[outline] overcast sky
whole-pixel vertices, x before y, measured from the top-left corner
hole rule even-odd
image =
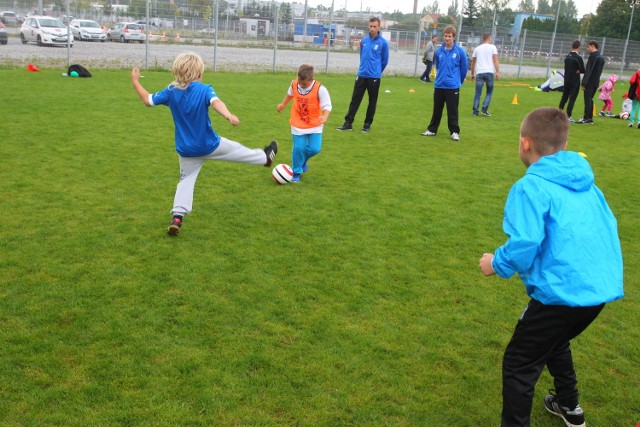
[[[373,11],[392,12],[399,9],[402,13],[413,13],[414,0],[335,0],[334,6],[335,10],[342,9],[346,7],[348,11],[366,10],[369,8]],[[578,18],[582,17],[585,13],[595,13],[598,5],[601,0],[574,0],[578,10]],[[316,6],[320,4],[327,7],[331,6],[331,0],[307,0],[309,6]],[[445,14],[452,0],[438,0],[439,10]],[[433,4],[433,0],[418,0],[417,8],[420,12],[423,8]],[[520,1],[518,0],[511,0],[511,8],[515,10]],[[305,0],[293,0],[299,3],[304,3]],[[534,0],[534,4],[537,4],[537,0]],[[458,0],[459,4],[462,0]]]

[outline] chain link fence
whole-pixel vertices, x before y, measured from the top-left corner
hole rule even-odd
[[[203,6],[181,4],[174,14],[163,16],[151,7],[148,23],[146,17],[146,11],[133,15],[124,8],[114,8],[109,15],[102,9],[94,6],[81,8],[77,1],[71,1],[68,12],[65,8],[50,7],[45,13],[68,20],[74,18],[95,20],[107,31],[110,26],[121,21],[147,23],[149,43],[211,44],[241,48],[288,49],[333,52],[358,52],[360,39],[367,33],[368,14],[362,14],[356,19],[346,19],[325,11],[321,16],[304,19],[294,17],[290,23],[283,23],[279,6],[274,3],[258,16],[240,18],[230,9],[216,13],[217,3],[209,4],[207,12],[199,13],[187,13]],[[571,50],[573,40],[581,40],[583,47],[581,51],[586,61],[588,55],[584,48],[589,40],[597,40],[600,45],[600,51],[606,60],[606,72],[629,76],[640,67],[640,42],[629,40],[609,39],[595,35],[559,34],[522,30],[520,34],[512,34],[512,28],[484,28],[468,27],[463,24],[457,39],[470,56],[476,46],[480,44],[484,33],[494,34],[494,43],[498,48],[501,64],[509,64],[512,77],[521,77],[523,67],[538,67],[541,75],[548,75],[551,70],[563,70],[563,57]],[[421,63],[422,53],[433,28],[424,28],[417,21],[415,30],[381,30],[393,52],[411,55],[416,67],[404,67],[400,74],[420,75],[423,67]],[[0,10],[12,10],[22,17],[35,12],[36,1],[16,10],[17,2],[9,2],[0,0]],[[19,37],[19,26],[6,28],[11,36]],[[278,64],[273,64],[272,69],[278,69]],[[208,13],[212,16],[204,17]]]

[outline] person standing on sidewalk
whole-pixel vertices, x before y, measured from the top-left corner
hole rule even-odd
[[[487,33],[483,35],[483,43],[475,48],[472,55],[471,72],[471,81],[475,81],[475,94],[473,106],[473,115],[478,117],[480,101],[483,87],[486,83],[486,94],[482,106],[481,112],[483,116],[490,116],[488,109],[491,101],[494,85],[494,79],[500,79],[498,54],[496,46],[492,42],[492,35]]]
[[[564,109],[566,103],[567,107],[566,112],[570,122],[575,122],[572,117],[572,113],[575,102],[580,90],[580,75],[585,73],[585,67],[583,59],[579,54],[581,44],[579,40],[575,40],[572,44],[572,51],[564,58],[564,81],[563,92],[559,106],[560,109]]]
[[[437,35],[433,35],[431,38],[431,41],[428,42],[425,49],[423,57],[423,61],[426,66],[426,69],[422,75],[420,79],[423,82],[427,83],[431,82],[430,76],[433,64],[434,56],[437,40]]]
[[[581,85],[584,92],[584,113],[583,118],[576,122],[578,124],[593,124],[593,111],[594,107],[593,100],[595,94],[600,84],[599,83],[602,71],[604,67],[605,61],[599,51],[599,45],[597,41],[593,40],[587,44],[587,50],[590,54],[586,67],[585,73]]]
[[[366,90],[368,93],[368,106],[362,132],[369,132],[375,115],[381,79],[382,74],[388,63],[389,57],[389,50],[387,42],[380,33],[380,20],[376,17],[372,17],[369,21],[369,33],[361,40],[360,51],[360,63],[355,82],[349,109],[345,116],[343,125],[336,129],[340,131],[348,131],[352,130],[352,124],[364,96]]]

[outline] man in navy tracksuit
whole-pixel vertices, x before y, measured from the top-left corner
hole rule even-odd
[[[442,117],[443,110],[446,103],[448,121],[448,129],[452,140],[459,141],[460,128],[458,122],[458,109],[460,88],[465,79],[468,67],[468,58],[466,52],[455,42],[456,30],[454,26],[447,26],[443,32],[444,44],[435,52],[434,63],[437,71],[434,89],[434,106],[430,123],[426,131],[420,135],[427,136],[436,136]]]
[[[348,112],[345,116],[345,120],[343,125],[336,129],[340,131],[352,130],[352,124],[366,91],[369,97],[369,102],[362,131],[369,132],[375,115],[381,76],[388,63],[389,55],[388,43],[380,34],[380,20],[376,17],[369,19],[369,34],[361,40],[360,53],[360,65],[358,71]]]

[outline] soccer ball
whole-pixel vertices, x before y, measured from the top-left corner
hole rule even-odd
[[[277,164],[272,171],[272,177],[276,183],[282,185],[290,183],[292,179],[293,175],[293,171],[291,167],[285,164]]]
[[[628,120],[629,118],[629,113],[627,112],[623,112],[620,114],[620,118],[624,120]]]

